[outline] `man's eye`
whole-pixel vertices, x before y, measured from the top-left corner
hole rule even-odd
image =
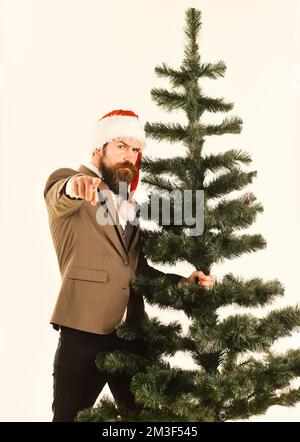
[[[139,152],[141,150],[138,148],[133,149],[137,152]]]

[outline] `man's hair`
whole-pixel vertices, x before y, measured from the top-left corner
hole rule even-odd
[[[107,141],[102,147],[103,153],[105,153],[107,144],[109,143]],[[93,157],[95,153],[95,151],[97,149],[99,148],[96,148],[95,148],[93,152]]]

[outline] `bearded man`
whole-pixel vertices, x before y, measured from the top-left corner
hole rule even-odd
[[[124,349],[142,355],[147,350],[144,343],[138,339],[131,341],[120,339],[116,334],[117,327],[125,316],[125,322],[140,320],[145,314],[143,298],[135,294],[131,286],[136,274],[154,278],[165,275],[173,285],[197,282],[208,288],[213,286],[214,278],[197,270],[187,278],[176,274],[160,272],[148,264],[140,245],[140,227],[136,216],[132,216],[135,202],[133,196],[138,183],[140,162],[145,142],[145,134],[137,115],[133,111],[118,109],[105,115],[97,121],[91,159],[76,169],[62,168],[54,171],[46,181],[44,196],[48,212],[49,224],[62,279],[60,291],[50,322],[60,333],[53,366],[53,421],[73,421],[80,410],[93,406],[104,385],[108,384],[119,410],[131,410],[139,413],[141,409],[130,390],[131,377],[127,375],[111,375],[98,371],[95,362],[98,352]],[[120,191],[121,185],[125,185],[125,192]]]

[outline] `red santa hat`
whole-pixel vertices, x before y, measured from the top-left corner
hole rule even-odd
[[[143,143],[142,149],[144,149],[146,144],[146,136],[143,127],[140,122],[137,114],[130,110],[126,110],[118,109],[119,110],[114,110],[106,114],[98,120],[94,128],[92,136],[92,151],[93,153],[95,148],[102,148],[104,144],[118,138],[131,138],[139,140]],[[130,185],[130,199],[132,199],[133,194],[137,187],[139,179],[139,167],[142,156],[142,152],[140,150],[135,166],[137,171]]]

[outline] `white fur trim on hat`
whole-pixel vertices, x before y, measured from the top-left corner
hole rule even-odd
[[[96,147],[100,148],[107,142],[120,137],[137,139],[143,143],[142,151],[145,146],[146,140],[146,136],[143,127],[139,121],[137,117],[129,116],[117,115],[113,115],[115,116],[107,117],[97,121],[92,131],[91,140],[91,151],[93,152]]]

